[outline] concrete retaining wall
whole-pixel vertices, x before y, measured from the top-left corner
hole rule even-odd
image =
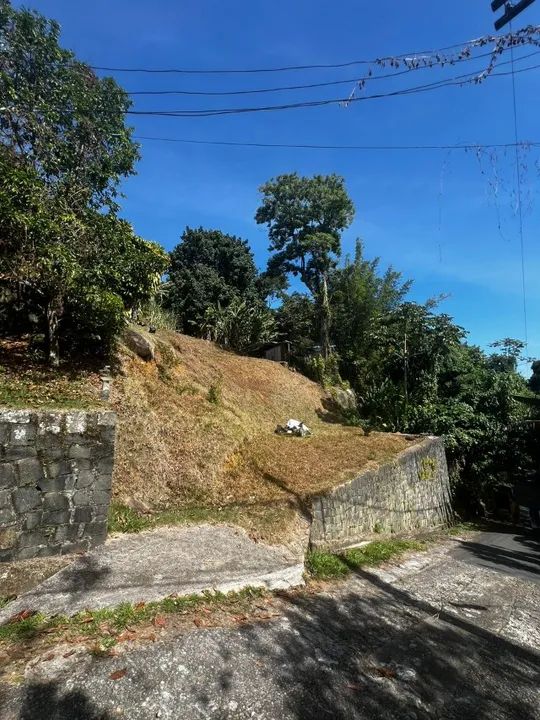
[[[400,453],[394,460],[375,469],[366,470],[352,480],[313,500],[313,517],[310,534],[310,545],[315,548],[338,550],[371,538],[378,534],[399,533],[434,527],[447,523],[451,518],[450,492],[447,465],[443,441],[438,438],[430,437]]]
[[[113,465],[116,417],[113,412],[51,412],[0,410],[0,561],[18,560],[86,550],[104,541],[107,534],[107,518],[111,492],[111,482]]]

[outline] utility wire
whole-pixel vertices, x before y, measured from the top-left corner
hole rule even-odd
[[[134,140],[143,140],[187,144],[228,146],[237,147],[271,148],[294,149],[339,150],[382,151],[440,150],[471,150],[494,149],[506,149],[515,147],[517,143],[473,144],[422,145],[348,145],[277,143],[249,142],[237,141],[205,140],[135,135]],[[540,147],[540,141],[519,141],[516,146],[525,148],[534,147]]]
[[[175,95],[198,96],[232,96],[267,93],[327,87],[361,82],[368,82],[397,77],[417,70],[430,69],[423,66],[419,66],[381,75],[373,75],[360,78],[356,77],[339,80],[315,83],[251,89],[222,91],[204,91],[182,90],[175,89],[171,90],[150,90],[126,91],[129,96],[158,96]],[[491,56],[493,53],[483,53],[478,56],[456,59],[453,64],[472,61]],[[516,63],[539,54],[539,50],[516,58]],[[509,61],[497,63],[498,67],[509,64]]]
[[[180,68],[115,67],[103,66],[89,66],[95,70],[109,72],[142,73],[157,74],[239,74],[268,73],[317,69],[332,69],[350,67],[356,65],[369,65],[387,61],[400,60],[425,55],[431,56],[449,50],[460,48],[480,47],[490,43],[498,42],[504,36],[494,35],[490,35],[436,49],[406,52],[396,55],[372,59],[360,59],[340,63],[293,65],[279,67],[261,68],[232,68],[226,69],[222,68],[204,69]],[[540,26],[528,26],[524,31],[540,30]]]
[[[518,213],[520,243],[521,263],[521,272],[523,303],[524,326],[525,340],[525,346],[528,347],[528,326],[527,307],[526,284],[525,258],[524,243],[522,200],[522,182],[519,149],[517,144],[515,146],[517,191]],[[511,73],[512,79],[512,89],[514,132],[515,142],[517,143],[518,133],[518,124],[515,75],[513,46],[510,47],[512,69]],[[510,22],[510,30],[513,29]]]
[[[479,84],[482,80],[482,73],[471,73],[423,85],[388,92],[349,98],[335,98],[274,105],[232,108],[181,110],[128,110],[126,114],[141,116],[168,117],[207,117],[238,114],[318,107],[336,104],[348,105],[350,103],[419,93],[450,86],[462,86],[466,84],[475,83]],[[540,68],[540,64],[513,71],[516,74],[522,72],[530,71]],[[512,75],[512,71],[499,73],[490,73],[487,77],[499,77]]]

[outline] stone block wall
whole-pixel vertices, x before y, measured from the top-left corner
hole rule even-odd
[[[444,445],[440,438],[430,437],[403,451],[392,461],[374,469],[368,469],[352,480],[313,500],[312,509],[313,516],[310,534],[310,545],[315,548],[337,550],[356,544],[380,534],[401,533],[439,526],[448,523],[452,516],[449,481]]]
[[[110,501],[114,451],[116,416],[111,412],[47,412],[24,410],[0,410],[0,561],[18,560],[87,550],[105,540],[107,533],[107,518]]]

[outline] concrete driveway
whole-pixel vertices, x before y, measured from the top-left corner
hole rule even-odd
[[[158,642],[130,649],[115,657],[96,658],[84,652],[28,665],[23,684],[0,687],[0,720],[147,720],[154,718],[181,720],[213,719],[218,720],[319,720],[323,719],[424,720],[431,718],[457,720],[537,720],[540,716],[540,588],[530,555],[538,554],[536,546],[521,545],[522,557],[516,557],[507,537],[478,535],[468,545],[456,538],[399,566],[359,573],[341,584],[316,594],[297,592],[282,599],[278,618],[236,628],[197,629],[181,635],[162,634]],[[516,564],[532,565],[524,576]]]

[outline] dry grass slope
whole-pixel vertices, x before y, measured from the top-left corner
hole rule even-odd
[[[116,499],[121,502],[127,497],[134,497],[156,508],[208,506],[291,504],[298,507],[311,495],[352,477],[368,463],[378,463],[390,458],[411,443],[401,436],[374,433],[366,438],[362,431],[325,422],[321,402],[325,394],[320,386],[276,363],[231,354],[208,342],[169,332],[159,332],[155,338],[157,348],[156,362],[145,363],[125,349],[122,354],[122,375],[115,381],[113,404],[120,418],[114,488]],[[303,420],[314,429],[314,437],[307,439],[275,436],[275,426],[291,417]]]
[[[126,350],[122,352],[122,374],[115,380],[112,401],[120,421],[114,495],[120,500],[127,495],[136,497],[154,506],[165,507],[177,504],[220,504],[236,500],[234,489],[225,487],[221,478],[228,459],[245,443],[272,434],[276,425],[293,416],[313,425],[319,423],[317,412],[321,406],[322,389],[304,377],[272,362],[239,356],[222,350],[209,342],[170,332],[161,332],[154,336],[157,345],[156,362],[146,363]]]
[[[403,436],[374,433],[366,437],[361,430],[324,422],[323,389],[302,375],[270,361],[240,356],[223,350],[208,342],[171,332],[161,331],[150,337],[156,347],[156,361],[145,362],[125,347],[120,347],[119,372],[114,377],[110,406],[118,412],[119,422],[113,491],[119,528],[147,523],[220,521],[242,526],[256,537],[281,540],[307,510],[308,498],[352,477],[368,464],[386,461],[410,444]],[[98,365],[74,366],[66,362],[59,370],[49,370],[31,357],[26,341],[2,340],[0,344],[0,406],[48,408],[97,408],[107,404],[100,401],[101,380]],[[304,439],[274,435],[275,427],[292,417],[304,421],[314,430],[313,437]],[[126,525],[124,504],[133,505],[134,498],[158,513],[140,518],[130,516]]]

